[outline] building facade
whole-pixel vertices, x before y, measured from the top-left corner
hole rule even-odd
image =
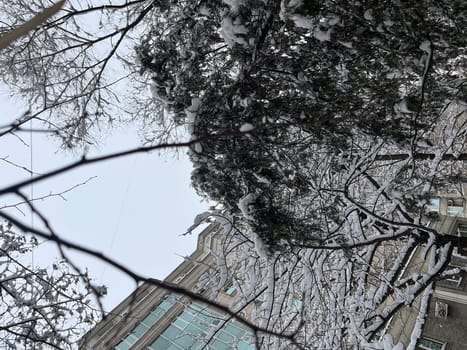
[[[236,349],[241,350],[254,350],[254,337],[248,328],[227,316],[220,311],[190,300],[185,296],[168,292],[162,289],[146,283],[125,299],[97,325],[81,339],[79,348],[89,350],[129,350],[151,349],[156,350],[194,350],[201,349],[224,350]],[[165,280],[186,289],[206,295],[210,292],[197,284],[200,277],[214,261],[213,251],[219,248],[221,243],[217,225],[213,224],[200,233],[196,251],[174,270]],[[235,289],[227,285],[225,289],[218,295],[216,302],[229,306],[235,298]]]
[[[80,349],[105,350],[113,349],[120,350],[196,350],[200,349],[221,350],[255,350],[255,339],[251,331],[239,322],[228,317],[220,311],[191,300],[184,296],[171,293],[149,284],[144,284],[121,303],[102,321],[83,338],[80,344]],[[423,321],[423,326],[417,339],[412,339],[421,306],[421,296],[413,301],[410,307],[404,307],[392,317],[385,332],[391,334],[395,344],[400,342],[405,350],[411,344],[411,350],[457,350],[466,349],[467,339],[467,274],[461,270],[467,267],[467,253],[461,245],[454,249],[448,270],[452,272],[447,276],[436,280],[433,294],[429,298],[426,316]],[[222,237],[216,224],[211,224],[200,234],[196,251],[174,270],[164,281],[207,296],[211,293],[199,284],[200,277],[216,264],[216,254],[223,246]],[[431,227],[438,232],[453,236],[467,236],[467,213],[466,198],[457,192],[433,197],[430,201],[427,209]],[[410,258],[404,273],[408,276],[412,273],[425,271],[429,268],[426,257],[427,252],[420,246]],[[235,303],[236,290],[227,282],[215,301],[223,305],[230,306]]]
[[[416,342],[411,339],[413,330],[416,326],[419,310],[422,306],[421,295],[414,301],[411,306],[403,309],[394,316],[389,325],[388,331],[396,342],[401,342],[406,349],[411,343],[415,345],[415,350],[460,350],[467,349],[467,275],[465,271],[467,267],[467,248],[461,244],[459,239],[459,244],[455,247],[447,269],[449,275],[444,278],[440,278],[434,281],[434,290],[429,300],[420,336]],[[431,227],[441,234],[460,237],[467,237],[467,208],[465,195],[445,193],[431,199],[427,209]],[[429,268],[426,257],[429,252],[419,247],[407,264],[406,276],[415,271],[425,271]],[[467,189],[462,184],[461,194]]]

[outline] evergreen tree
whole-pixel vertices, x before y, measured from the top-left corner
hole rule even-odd
[[[208,1],[166,4],[138,49],[144,73],[151,77],[154,96],[163,103],[177,123],[191,126],[193,138],[202,137],[191,154],[195,169],[191,178],[199,192],[225,204],[230,210],[237,211],[239,201],[251,192],[255,198],[249,202],[251,222],[259,235],[273,247],[283,238],[290,243],[304,243],[315,239],[323,228],[323,215],[303,208],[317,193],[311,184],[317,179],[315,164],[323,157],[340,158],[347,153],[347,161],[351,161],[354,153],[381,142],[395,153],[417,152],[417,145],[427,144],[447,105],[460,103],[465,100],[465,80],[462,70],[465,54],[465,4],[460,1],[420,1],[416,3],[361,1],[244,1]],[[348,168],[337,161],[326,169],[336,174]],[[330,215],[337,216],[336,207],[324,209]]]

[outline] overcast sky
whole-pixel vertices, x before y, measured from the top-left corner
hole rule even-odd
[[[63,195],[66,200],[59,197],[52,197],[35,203],[49,219],[54,229],[65,238],[101,251],[136,271],[151,277],[163,278],[183,260],[180,256],[189,255],[196,247],[196,236],[180,236],[192,223],[195,215],[206,210],[210,204],[201,201],[189,183],[191,165],[183,151],[178,155],[143,154],[110,161],[78,169],[35,185],[32,189],[35,198],[60,192],[82,183],[88,182]],[[108,295],[104,300],[104,306],[108,310],[114,307],[136,287],[133,281],[97,260],[73,254],[73,259],[83,268],[88,267],[91,276],[109,287]],[[81,155],[60,150],[58,141],[44,134],[34,133],[32,137],[32,164],[34,172],[43,173],[72,161]],[[31,162],[30,133],[0,138],[0,159],[8,156],[8,160],[29,168]],[[129,148],[138,144],[137,132],[128,127],[123,130],[113,130],[91,154],[96,155]],[[4,87],[0,89],[1,125],[6,124],[23,113],[28,107],[23,103],[8,97],[7,91]],[[28,172],[0,161],[0,177],[2,186],[30,177]],[[36,265],[45,263],[58,255],[54,248],[45,244],[29,259]],[[9,212],[30,223],[31,218],[23,205],[24,214],[13,208]],[[15,203],[15,198],[0,197],[0,207]],[[39,225],[37,218],[33,224]],[[30,195],[31,187],[26,189]]]

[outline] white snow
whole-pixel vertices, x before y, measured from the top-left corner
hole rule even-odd
[[[200,143],[199,142],[195,142],[197,143],[194,143],[193,148],[196,153],[202,153],[202,147]]]
[[[369,21],[375,20],[374,19],[374,17],[372,15],[372,11],[370,8],[368,11],[367,9],[364,13],[364,18]]]
[[[240,23],[240,18],[234,19],[228,16],[227,16],[222,19],[221,26],[220,34],[228,45],[232,47],[237,43],[241,45],[247,45],[246,40],[242,37],[238,34],[247,34],[247,28]]]
[[[412,331],[411,335],[410,342],[405,350],[414,350],[418,340],[420,338],[425,320],[425,316],[428,308],[428,305],[431,293],[433,292],[433,287],[431,283],[424,291],[421,300],[419,308],[419,314],[417,315],[416,322]]]
[[[240,128],[240,132],[248,132],[254,130],[254,126],[253,125],[248,123],[244,123]]]
[[[186,114],[188,119],[188,123],[191,124],[193,123],[197,113],[201,104],[201,99],[197,98],[193,98],[191,102],[191,104],[185,111]]]
[[[353,43],[351,42],[338,41],[340,44],[350,49],[354,48],[353,47]]]
[[[342,81],[348,81],[349,77],[349,71],[347,68],[345,63],[341,63],[336,66],[336,70],[338,71],[342,78]]]
[[[332,26],[334,26],[340,23],[341,22],[341,18],[340,17],[336,15],[329,16],[326,20],[327,25]]]
[[[280,3],[281,7],[279,15],[280,19],[285,22],[286,20],[290,18],[291,15],[293,15],[295,9],[303,4],[303,0],[291,0],[287,3],[286,1],[281,1]]]
[[[396,113],[398,114],[405,113],[409,114],[410,113],[415,113],[409,109],[407,105],[407,103],[405,99],[404,99],[399,102],[395,104],[393,108]]]
[[[195,121],[196,116],[198,112],[199,108],[201,104],[201,99],[199,98],[193,98],[191,102],[191,104],[185,111],[187,117],[187,121],[188,131],[193,137],[193,128]]]
[[[242,213],[245,218],[250,219],[252,218],[250,214],[251,214],[251,210],[250,207],[257,197],[257,195],[250,193],[239,200],[238,205],[238,206]]]
[[[184,235],[189,234],[191,234],[193,230],[194,230],[200,225],[208,219],[212,214],[210,211],[206,211],[204,212],[199,214],[195,217],[194,222],[187,230],[185,234],[184,232]]]
[[[310,29],[314,26],[313,25],[312,21],[308,18],[304,16],[295,14],[291,16],[291,19],[297,27],[301,28]]]
[[[330,41],[331,37],[331,30],[333,29],[329,28],[328,30],[324,31],[323,31],[318,27],[316,27],[314,31],[313,36],[318,40],[322,42],[325,41]]]
[[[295,8],[301,6],[303,4],[303,0],[290,0],[287,5],[287,6],[291,8]]]
[[[429,41],[425,41],[421,43],[419,47],[421,50],[425,52],[429,55],[431,54],[431,42]]]
[[[205,6],[201,6],[199,12],[201,14],[205,16],[209,16],[211,15],[211,11],[206,7]]]
[[[223,0],[223,2],[229,6],[232,13],[233,13],[237,14],[239,10],[239,7],[245,4],[245,0]]]

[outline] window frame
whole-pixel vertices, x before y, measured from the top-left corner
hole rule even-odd
[[[458,289],[460,288],[463,281],[463,276],[461,275],[462,269],[460,273],[456,275],[452,275],[437,281],[437,285],[443,287],[449,288]],[[459,266],[449,264],[446,269],[451,269],[460,268]]]
[[[178,337],[172,337],[165,334],[170,327],[175,327],[181,330],[180,336],[191,336],[192,342],[188,349],[208,349],[213,350],[218,348],[225,349],[231,349],[233,345],[241,344],[242,348],[247,350],[249,345],[254,350],[253,335],[250,330],[234,320],[225,320],[225,315],[219,313],[203,305],[193,302],[183,309],[157,337],[153,339],[147,349],[154,349],[158,341],[163,341],[170,343],[169,349],[173,349],[170,346],[181,347],[177,342]],[[196,332],[185,332],[192,328],[196,329]],[[179,319],[184,322],[178,322]]]
[[[225,289],[223,293],[229,296],[233,296],[237,291],[236,287],[232,284],[228,285]]]
[[[440,210],[440,205],[441,199],[438,197],[430,197],[424,207],[424,211],[428,214],[439,214]]]
[[[432,338],[422,336],[417,340],[416,350],[444,350],[446,347],[446,343]],[[426,345],[419,343],[424,340],[431,342],[436,343],[439,345],[441,345],[441,348],[437,348],[429,347]]]
[[[118,344],[114,346],[114,350],[126,349],[128,345],[131,347],[147,334],[149,330],[163,318],[164,314],[168,312],[177,302],[181,295],[173,294],[166,294],[160,299],[158,304],[154,307],[138,322],[134,326],[131,330]],[[138,334],[141,330],[142,331],[139,335],[134,331],[138,330]],[[159,312],[161,310],[164,312]],[[152,323],[150,325],[147,323]]]

